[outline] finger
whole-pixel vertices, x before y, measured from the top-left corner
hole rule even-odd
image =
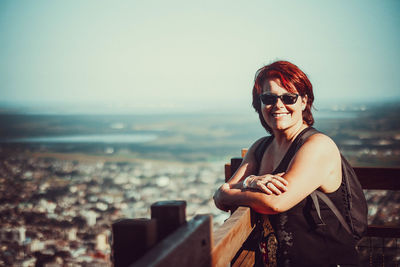
[[[288,185],[288,181],[282,177],[278,176],[274,176],[273,178],[278,181],[285,185],[286,187]]]
[[[260,181],[264,184],[268,183],[269,182],[273,179],[274,179],[274,175],[269,174],[259,177],[261,178]],[[277,177],[279,177],[278,175]]]
[[[260,191],[261,191],[267,194],[267,195],[271,195],[274,193],[263,184],[260,184]]]
[[[264,184],[269,180],[266,180],[266,178],[261,176],[260,177],[256,177],[248,184],[253,186],[251,187],[254,188],[258,187],[262,184]]]
[[[284,192],[288,190],[288,188],[280,181],[276,179],[275,179],[270,182],[270,183],[274,185],[274,186],[282,192]]]
[[[220,210],[226,211],[224,212],[229,212],[230,210],[230,208],[229,207],[225,207],[225,206]]]
[[[260,180],[261,181],[257,181],[255,188],[255,189],[260,190],[268,194],[272,194],[273,192],[266,187],[264,182]]]
[[[285,180],[278,179],[274,179],[270,181],[276,185],[276,186],[285,190],[287,190],[287,188],[288,182]]]
[[[271,190],[274,194],[279,195],[282,193],[281,190],[278,189],[274,184],[275,183],[270,182],[269,181],[266,185],[267,188]]]
[[[285,174],[285,172],[282,172],[275,175],[281,176]]]
[[[217,208],[223,211],[227,212],[231,209],[230,208],[229,206],[226,206],[220,203],[215,203]]]

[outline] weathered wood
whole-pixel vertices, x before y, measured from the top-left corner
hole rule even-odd
[[[372,237],[376,237],[395,238],[400,238],[400,227],[398,226],[383,226],[373,225],[369,225],[368,227],[366,236]]]
[[[211,258],[210,254],[212,242],[211,237],[212,218],[211,215],[197,215],[191,220],[177,229],[177,230],[157,244],[154,248],[129,267],[159,267],[182,266],[200,267],[207,266],[211,266]]]
[[[241,250],[240,253],[237,258],[232,261],[231,266],[232,267],[241,267],[254,266],[255,260],[255,253],[254,251],[246,250]]]
[[[231,161],[231,174],[233,175],[235,172],[239,167],[243,159],[241,158],[232,158]]]
[[[186,201],[160,201],[151,205],[151,218],[157,220],[157,240],[159,241],[163,239],[168,235],[174,231],[186,222]]]
[[[244,148],[242,149],[241,150],[241,157],[244,158],[248,150],[249,149]]]
[[[113,239],[112,250],[113,248],[114,267],[122,267],[129,266],[129,264],[143,256],[156,242],[156,236],[157,230],[156,221],[151,219],[123,219],[112,224]]]
[[[252,231],[254,227],[254,223],[252,221],[250,208],[246,207],[239,207],[228,219],[227,221],[215,231],[213,233],[212,265],[213,266],[221,266],[225,267],[229,264],[248,237]]]
[[[386,168],[364,167],[354,167],[354,170],[358,177],[361,184],[364,189],[388,190],[400,190],[400,168]]]
[[[229,163],[225,164],[225,182],[228,182],[232,175],[231,170],[231,165],[232,164]]]
[[[260,254],[258,242],[259,242],[259,231],[260,230],[255,227],[251,233],[249,235],[246,240],[242,245],[242,246],[238,251],[234,258],[232,259],[231,264],[233,266],[254,266],[256,262],[256,258],[258,258],[261,256]],[[256,213],[250,213],[253,215]]]

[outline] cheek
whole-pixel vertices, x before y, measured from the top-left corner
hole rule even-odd
[[[268,119],[269,113],[269,109],[268,109],[264,106],[262,106],[261,111],[263,117],[266,122]]]
[[[272,108],[267,108],[265,105],[261,104],[261,111],[264,116],[268,114],[271,109]]]
[[[302,112],[302,108],[303,106],[301,102],[300,102],[296,103],[297,104],[291,106],[287,106],[288,110],[291,112],[296,114],[299,113],[301,114]]]

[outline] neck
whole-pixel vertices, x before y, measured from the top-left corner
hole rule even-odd
[[[301,124],[297,125],[296,125],[283,131],[275,130],[273,132],[275,139],[275,141],[279,147],[288,145],[294,141],[294,140],[301,131],[308,127],[308,125],[304,123]]]

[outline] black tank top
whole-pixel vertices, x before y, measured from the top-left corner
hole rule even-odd
[[[278,240],[278,266],[334,266],[338,264],[354,265],[358,265],[358,255],[355,248],[356,244],[354,238],[348,234],[332,211],[324,202],[320,201],[321,216],[326,225],[321,225],[314,206],[310,196],[308,196],[292,208],[285,212],[273,215],[269,215],[270,222],[274,229]],[[326,194],[333,202],[343,215],[346,205],[345,200],[346,188],[343,180],[341,185],[335,192]],[[293,157],[285,157],[273,173],[274,174],[286,171],[290,162]],[[272,142],[273,135],[262,142],[265,148]]]

